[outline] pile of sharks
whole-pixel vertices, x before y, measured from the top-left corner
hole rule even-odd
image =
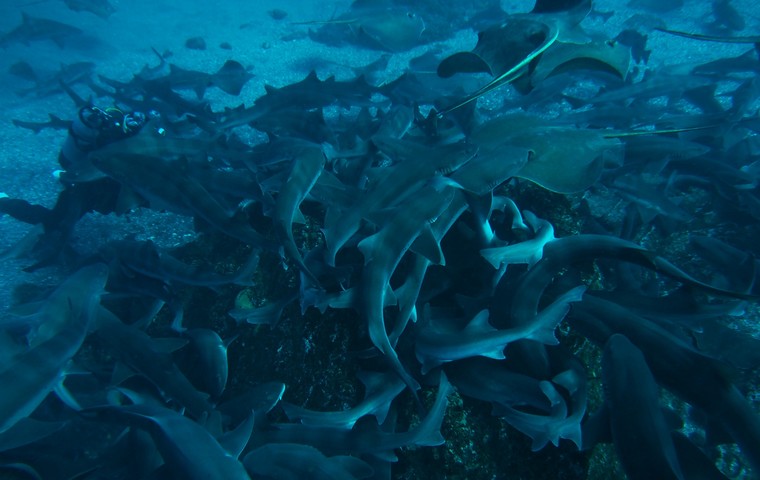
[[[77,243],[77,233],[57,237],[40,225],[6,254],[30,259],[29,271],[52,267],[70,272],[58,286],[33,289],[0,323],[0,471],[15,478],[75,479],[279,479],[500,478],[510,477],[506,457],[467,467],[453,452],[479,447],[484,460],[489,442],[524,442],[535,455],[554,449],[571,452],[577,476],[558,475],[565,465],[546,466],[535,478],[585,478],[593,453],[610,445],[628,479],[750,478],[760,474],[760,431],[757,335],[760,213],[760,38],[659,30],[697,42],[747,44],[746,53],[709,62],[647,68],[644,46],[611,40],[581,27],[593,10],[590,1],[538,0],[532,11],[510,15],[494,7],[468,19],[479,32],[476,48],[462,53],[431,48],[396,78],[382,78],[387,56],[343,80],[309,73],[304,80],[267,91],[248,105],[218,110],[206,97],[207,88],[238,96],[253,74],[232,59],[212,73],[187,70],[169,63],[162,53],[127,82],[95,75],[94,64],[82,65],[78,75],[47,82],[81,106],[108,101],[123,110],[160,113],[135,135],[100,147],[64,178],[71,184],[110,178],[120,191],[112,215],[128,219],[146,209],[192,219],[196,238],[182,248],[166,249],[149,239],[115,238],[87,250]],[[310,31],[314,41],[345,41],[391,54],[425,44],[425,16],[400,3],[357,0],[349,12]],[[397,469],[410,457],[443,445],[437,464]],[[52,115],[49,122],[13,121],[21,129],[68,128],[70,122]],[[486,441],[478,422],[496,426],[506,437]]]

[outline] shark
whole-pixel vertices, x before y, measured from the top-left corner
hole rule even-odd
[[[80,269],[65,280],[46,298],[42,301],[23,304],[12,308],[10,313],[26,326],[26,343],[33,348],[52,339],[61,333],[70,324],[82,316],[91,316],[91,312],[95,305],[99,304],[100,296],[103,292],[108,278],[108,271],[101,262],[94,265]]]
[[[547,397],[541,388],[539,380],[528,375],[516,372],[506,362],[482,356],[477,356],[444,364],[443,368],[452,383],[460,394],[476,399],[506,406],[529,406],[546,411],[551,407]]]
[[[40,133],[43,130],[49,128],[55,130],[68,130],[72,121],[63,119],[54,114],[48,113],[49,121],[41,122],[28,121],[16,119],[12,119],[12,123],[17,127],[31,130],[36,134]]]
[[[360,311],[367,324],[370,338],[373,344],[385,357],[393,369],[414,393],[419,389],[419,384],[404,368],[390,342],[386,328],[383,309],[386,287],[402,257],[410,248],[419,252],[439,265],[444,262],[440,247],[433,236],[428,224],[442,214],[454,198],[454,189],[447,185],[437,185],[439,179],[434,179],[401,207],[394,210],[382,229],[361,241],[358,246],[366,261],[360,277]]]
[[[12,30],[0,36],[0,47],[6,48],[10,45],[20,43],[28,46],[31,42],[45,41],[51,41],[62,48],[69,39],[82,35],[83,31],[78,28],[58,21],[42,18],[32,16],[22,11],[22,19],[21,24]]]
[[[349,81],[338,81],[332,76],[323,80],[319,79],[316,72],[312,70],[304,80],[278,88],[270,85],[265,85],[266,94],[256,99],[253,105],[247,108],[241,107],[226,111],[218,126],[224,130],[251,123],[265,116],[284,109],[289,109],[296,105],[303,110],[312,110],[335,104],[342,106],[370,106],[374,104],[369,99],[376,90],[361,76]]]
[[[626,473],[631,480],[648,478],[669,479],[684,479],[668,425],[659,402],[659,390],[654,378],[641,351],[622,334],[613,334],[606,342],[603,351],[602,367],[605,398],[609,409],[612,435],[617,453]]]
[[[71,10],[77,12],[82,12],[84,11],[89,12],[105,20],[107,19],[116,12],[116,8],[107,0],[64,0],[65,5]]]
[[[167,396],[185,407],[188,414],[197,419],[213,411],[208,395],[198,391],[178,368],[171,355],[170,351],[178,346],[177,342],[166,344],[153,339],[134,326],[124,324],[117,316],[104,308],[100,308],[97,318],[97,338],[113,352],[122,365],[114,371],[114,382],[117,383],[136,372],[146,378]],[[179,346],[185,345],[183,341]]]
[[[218,88],[228,94],[235,96],[239,95],[246,84],[254,76],[239,62],[235,60],[228,60],[215,72],[211,73],[186,69],[174,64],[166,63],[160,54],[161,63],[158,67],[148,68],[137,74],[128,82],[122,82],[101,76],[100,79],[105,83],[121,92],[142,92],[161,97],[165,97],[168,91],[191,90],[195,93],[198,100],[204,97],[206,89],[213,86]]]
[[[40,74],[34,71],[28,63],[21,61],[13,65],[8,73],[14,73],[35,84],[34,86],[16,91],[17,95],[22,96],[33,94],[38,97],[43,97],[63,92],[65,88],[69,88],[73,85],[78,84],[88,84],[92,83],[96,65],[92,62],[76,62],[68,64],[61,63],[60,68],[56,71],[46,75]]]
[[[538,451],[550,442],[555,446],[559,446],[560,439],[567,439],[572,441],[579,450],[582,446],[581,421],[585,417],[587,396],[585,383],[580,376],[584,373],[569,369],[553,377],[551,381],[543,380],[539,382],[539,387],[551,405],[545,415],[534,410],[536,407],[532,405],[530,411],[523,411],[517,407],[495,403],[493,414],[503,418],[511,425],[533,439],[531,451]],[[565,400],[558,387],[568,392],[570,400]]]
[[[534,237],[532,239],[509,245],[487,248],[481,250],[481,254],[495,269],[499,269],[501,265],[520,264],[526,264],[532,266],[541,259],[543,252],[544,246],[555,239],[553,226],[545,220],[537,218],[532,212],[524,211],[521,214],[534,233]]]
[[[96,167],[149,201],[153,208],[164,208],[185,215],[189,215],[204,221],[221,232],[253,246],[278,251],[280,246],[265,237],[251,226],[245,214],[241,210],[231,211],[224,207],[217,198],[206,190],[201,182],[191,175],[183,174],[182,161],[170,162],[163,159],[141,154],[120,154],[107,151],[96,151],[89,157]]]
[[[350,456],[340,456],[328,457],[312,446],[292,443],[268,444],[257,448],[247,454],[243,461],[247,470],[253,474],[266,478],[293,479],[307,478],[315,480],[354,480],[358,478],[369,478],[375,473],[371,466],[363,460]]]
[[[530,322],[536,315],[540,299],[557,272],[568,266],[597,258],[609,258],[632,263],[657,272],[689,285],[714,294],[742,299],[752,299],[758,296],[753,292],[748,293],[722,288],[698,280],[655,253],[637,244],[614,236],[590,234],[582,234],[569,237],[561,237],[544,245],[542,258],[523,277],[514,294],[515,301],[511,308],[511,316],[517,324]]]
[[[622,334],[641,352],[656,382],[687,402],[703,411],[711,420],[720,424],[739,447],[753,468],[760,468],[760,418],[740,391],[728,378],[723,364],[695,350],[692,346],[662,327],[611,302],[588,295],[573,310],[573,314],[569,316],[569,323],[573,328],[597,344],[603,345],[615,334]]]
[[[454,391],[445,374],[441,373],[434,403],[420,423],[408,431],[388,433],[381,430],[372,417],[362,417],[350,430],[318,425],[288,424],[272,424],[261,430],[256,430],[248,447],[256,448],[263,445],[277,443],[294,443],[314,446],[327,456],[342,455],[367,455],[387,461],[397,461],[393,450],[407,446],[437,446],[445,443],[440,431],[449,396]]]
[[[194,91],[198,99],[202,99],[208,86],[214,86],[231,95],[238,96],[247,82],[253,77],[242,64],[234,60],[227,60],[215,73],[209,73],[184,69],[174,64],[169,64],[169,72],[166,76],[151,80],[148,82],[166,82],[172,89],[177,90],[189,89]]]
[[[334,412],[322,412],[310,410],[285,402],[281,403],[285,413],[292,422],[297,420],[306,425],[332,426],[338,428],[352,429],[358,419],[366,415],[374,415],[377,420],[378,424],[382,424],[385,420],[392,401],[402,392],[405,386],[396,374],[392,372],[381,373],[368,371],[364,371],[357,374],[365,387],[365,395],[363,400],[355,406],[347,410]]]
[[[144,242],[125,240],[116,240],[105,245],[100,249],[99,256],[105,260],[118,262],[122,267],[152,278],[171,284],[198,286],[214,289],[226,285],[232,284],[244,286],[252,286],[252,279],[259,262],[259,251],[253,250],[246,261],[241,265],[237,271],[228,275],[220,274],[187,264],[169,253],[162,250],[153,242],[149,240]]]
[[[373,141],[379,149],[395,160],[397,164],[391,166],[378,168],[372,173],[367,190],[353,206],[334,206],[328,210],[323,231],[328,249],[327,263],[334,266],[335,256],[343,245],[360,229],[362,219],[370,217],[373,211],[391,207],[405,197],[414,195],[415,188],[437,175],[443,175],[455,171],[477,155],[478,147],[464,142],[432,148],[408,140],[374,137]],[[428,158],[424,163],[416,160],[420,158]]]
[[[309,193],[323,171],[326,160],[321,148],[317,146],[306,145],[301,155],[293,159],[287,178],[277,196],[272,214],[276,233],[283,243],[285,253],[312,282],[319,286],[319,279],[305,264],[296,244],[293,235],[292,224],[297,217],[302,217],[299,210],[299,206]]]
[[[32,346],[19,352],[9,352],[5,348],[0,359],[0,382],[6,386],[0,398],[0,433],[5,432],[32,413],[54,389],[69,406],[77,407],[76,401],[68,394],[62,383],[68,364],[80,349],[93,323],[108,274],[108,267],[103,264],[95,264],[79,270],[75,276],[81,290],[76,292],[70,290],[71,284],[64,289],[68,294],[57,291],[43,308],[43,314],[48,320],[39,327]]]
[[[488,323],[489,310],[482,310],[461,330],[452,330],[437,324],[430,318],[418,329],[415,344],[415,350],[418,360],[422,363],[423,374],[444,363],[476,356],[483,356],[496,359],[505,359],[504,351],[508,344],[519,340],[528,339],[551,345],[558,344],[554,331],[570,309],[570,303],[581,301],[586,286],[578,286],[566,292],[545,308],[531,321],[509,329],[497,330]]]
[[[409,321],[417,318],[417,301],[428,269],[434,262],[422,254],[411,252],[413,256],[412,264],[408,271],[405,281],[394,293],[399,306],[399,310],[394,328],[388,334],[391,345],[395,346],[399,338],[404,332]],[[431,225],[431,230],[433,237],[439,244],[442,239],[464,212],[468,209],[465,197],[460,191],[455,191],[455,195],[448,207]]]
[[[242,464],[235,455],[244,448],[253,430],[253,414],[239,426],[235,436],[244,439],[243,445],[230,446],[226,449],[220,444],[221,439],[214,438],[208,430],[201,425],[175,411],[153,403],[119,406],[104,406],[88,408],[81,413],[86,417],[101,419],[111,422],[136,426],[149,432],[164,460],[166,468],[170,474],[193,480],[214,479],[246,480],[250,478]]]
[[[228,357],[227,351],[230,343],[236,339],[236,335],[224,341],[216,331],[206,328],[194,328],[184,331],[183,335],[189,339],[188,354],[190,369],[190,379],[195,381],[201,390],[208,393],[214,398],[219,398],[225,390],[229,374]]]

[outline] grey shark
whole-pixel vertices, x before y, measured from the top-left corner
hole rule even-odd
[[[415,350],[418,359],[423,365],[423,373],[446,362],[477,356],[483,356],[498,359],[505,359],[504,350],[508,344],[519,340],[528,339],[551,345],[558,343],[554,331],[569,310],[571,302],[580,302],[586,286],[578,286],[566,292],[545,308],[531,321],[510,329],[500,330],[495,329],[488,323],[489,311],[484,310],[477,314],[462,331],[454,331],[435,325],[433,318],[418,330],[415,345]]]
[[[363,400],[351,409],[334,412],[322,412],[310,410],[285,402],[282,403],[283,409],[290,420],[299,420],[304,424],[311,425],[329,426],[351,429],[359,418],[370,414],[375,416],[379,425],[384,422],[392,401],[402,392],[405,386],[394,372],[383,373],[365,371],[359,373],[359,377],[365,386],[365,395]]]
[[[14,29],[0,37],[0,47],[6,48],[10,45],[18,43],[28,45],[32,42],[49,40],[62,48],[67,40],[83,34],[82,30],[76,27],[60,22],[43,18],[34,17],[22,11],[22,23]]]
[[[15,354],[10,353],[10,358],[0,358],[0,383],[5,386],[0,399],[0,433],[4,432],[28,416],[38,407],[51,391],[57,388],[62,398],[68,396],[61,384],[67,364],[79,350],[93,321],[108,274],[108,268],[102,264],[96,264],[80,270],[77,275],[78,280],[87,280],[91,288],[84,289],[85,295],[73,309],[75,299],[69,296],[57,296],[44,310],[49,322],[41,324],[32,347]],[[7,351],[1,355],[8,355]]]

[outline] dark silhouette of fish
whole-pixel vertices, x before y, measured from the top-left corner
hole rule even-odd
[[[34,17],[22,11],[22,20],[21,24],[9,32],[0,37],[0,47],[5,48],[10,45],[20,43],[26,45],[38,41],[44,41],[48,40],[63,48],[67,40],[73,37],[79,36],[83,34],[82,30],[78,28],[58,21]]]
[[[12,73],[20,77],[35,83],[33,87],[25,88],[15,92],[20,96],[25,96],[31,94],[41,97],[65,91],[63,86],[70,86],[80,83],[91,84],[96,64],[92,62],[78,62],[67,64],[62,63],[59,70],[47,75],[40,75],[25,61],[15,63],[8,71]]]
[[[116,8],[107,0],[64,0],[65,5],[71,10],[76,12],[80,12],[84,11],[89,12],[103,19],[108,19],[112,14],[116,12]]]
[[[169,82],[171,88],[176,90],[189,89],[195,91],[199,99],[203,97],[205,90],[208,86],[214,86],[231,95],[239,95],[246,82],[254,77],[245,68],[242,64],[233,60],[229,60],[215,73],[209,73],[183,69],[173,64],[169,64],[170,70],[169,74],[161,79]]]
[[[216,73],[210,73],[185,69],[173,64],[168,64],[169,71],[165,72],[163,57],[159,55],[163,63],[154,69],[145,70],[145,74],[136,75],[130,82],[121,82],[104,77],[99,77],[103,82],[118,90],[126,92],[137,92],[161,98],[166,96],[168,90],[174,91],[179,90],[194,90],[198,99],[202,99],[208,87],[214,86],[231,95],[239,95],[245,85],[253,76],[243,65],[234,60],[228,60]]]
[[[15,126],[31,130],[36,134],[47,128],[59,130],[65,130],[70,127],[71,121],[62,119],[51,113],[48,114],[50,120],[45,122],[36,122],[13,119],[12,122]]]

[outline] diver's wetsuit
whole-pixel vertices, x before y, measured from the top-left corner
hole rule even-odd
[[[80,170],[91,168],[88,157],[90,153],[112,142],[126,138],[137,133],[148,120],[143,113],[125,114],[117,109],[102,110],[95,107],[86,107],[81,109],[69,129],[69,134],[59,155],[59,162],[64,170],[59,178],[65,188],[59,193],[55,206],[51,209],[19,199],[7,198],[0,198],[0,213],[5,213],[25,223],[43,225],[44,233],[34,247],[34,255],[40,260],[26,270],[38,268],[54,261],[68,244],[68,240],[77,221],[88,212],[96,211],[103,214],[114,212],[121,186],[117,181],[105,176],[85,181],[71,181]]]

